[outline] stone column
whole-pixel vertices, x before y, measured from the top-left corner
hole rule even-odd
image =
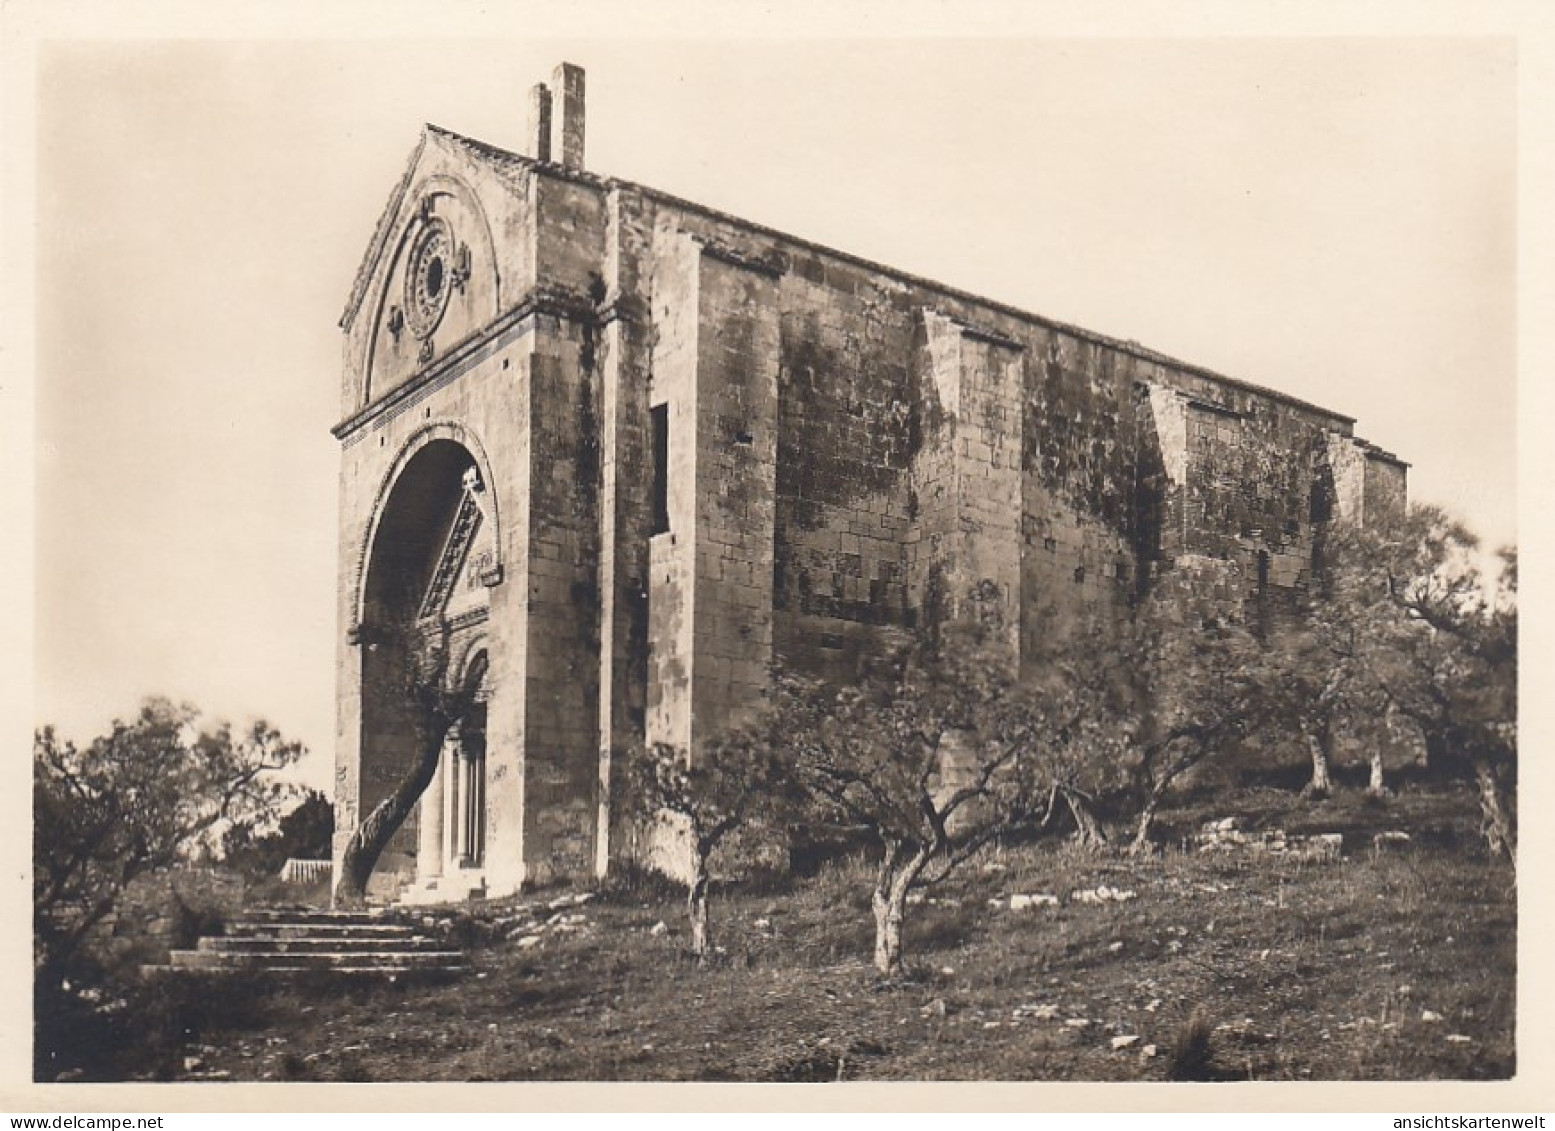
[[[442,756],[440,755],[438,768],[422,797],[420,803],[417,868],[419,879],[434,879],[442,875],[444,855],[444,809]]]
[[[445,743],[437,776],[440,783],[439,801],[442,809],[443,817],[441,832],[441,857],[444,869],[455,859],[455,841],[457,822],[456,794],[457,788],[457,767],[454,760],[456,755],[453,747]]]
[[[452,816],[453,822],[452,857],[455,862],[462,863],[467,853],[467,827],[465,819],[465,811],[467,799],[467,784],[465,760],[459,746],[454,746],[450,753],[453,786],[452,793]]]

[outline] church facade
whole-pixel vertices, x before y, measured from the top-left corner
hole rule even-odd
[[[427,125],[379,222],[345,307],[341,423],[336,858],[357,821],[393,788],[417,755],[406,722],[407,627],[438,641],[452,678],[477,691],[478,706],[450,739],[436,779],[380,864],[381,883],[406,898],[449,899],[604,871],[610,859],[610,752],[633,738],[691,750],[759,700],[773,659],[843,678],[887,636],[966,614],[970,600],[995,602],[1013,660],[1083,617],[1122,604],[1169,571],[1206,566],[1237,584],[1276,592],[1304,587],[1324,524],[1402,509],[1407,465],[1356,435],[1348,416],[956,290],[584,169],[584,73],[566,64],[531,92],[529,154],[519,155]]]

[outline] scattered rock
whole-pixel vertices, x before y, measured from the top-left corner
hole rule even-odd
[[[1146,1012],[1155,1012],[1162,1004],[1162,999],[1157,998],[1153,999],[1144,1007]]]
[[[1293,839],[1287,854],[1304,861],[1319,862],[1337,861],[1342,857],[1343,837],[1341,833],[1328,833]]]
[[[1122,1035],[1111,1038],[1111,1049],[1118,1050],[1126,1049],[1137,1043],[1141,1038],[1137,1035]]]
[[[668,925],[662,920],[655,923],[649,931],[649,934],[656,937],[665,935],[668,931]]]
[[[1375,850],[1382,850],[1390,846],[1401,846],[1409,843],[1411,839],[1408,833],[1401,830],[1386,830],[1375,834],[1373,838],[1373,845]]]
[[[1012,1016],[1017,1019],[1026,1018],[1041,1020],[1048,1020],[1055,1019],[1058,1015],[1058,1006],[1053,1004],[1041,1004],[1030,1003],[1015,1007]]]
[[[946,1002],[941,998],[937,998],[921,1007],[920,1011],[925,1017],[932,1016],[936,1016],[942,1018],[946,1016],[947,1010]]]
[[[1011,911],[1021,911],[1042,906],[1058,906],[1059,900],[1056,896],[1044,893],[1035,893],[1033,894],[1011,894],[1009,901],[1009,907]]]
[[[1443,1019],[1442,1015],[1432,1010],[1427,1009],[1422,1011],[1420,1021],[1427,1023],[1440,1023]]]
[[[1078,1029],[1088,1027],[1091,1023],[1089,1019],[1083,1018],[1071,1018],[1064,1021],[1064,1026]]]
[[[1469,1043],[1474,1039],[1464,1034],[1448,1034],[1445,1039],[1449,1042],[1456,1043]]]
[[[1152,1043],[1143,1046],[1140,1054],[1142,1059],[1148,1059],[1157,1056],[1157,1046]]]
[[[1108,949],[1110,953],[1118,953],[1123,949],[1124,944],[1120,939],[1109,944]]]
[[[766,918],[759,918],[753,921],[753,925],[756,929],[763,930],[768,930],[772,927],[770,920]]]
[[[1124,890],[1100,884],[1097,888],[1072,892],[1069,901],[1090,904],[1108,902],[1124,902],[1137,898],[1137,893],[1133,890]]]

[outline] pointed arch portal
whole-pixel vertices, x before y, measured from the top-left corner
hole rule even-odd
[[[413,681],[416,671],[425,672],[434,647],[441,649],[445,662],[462,653],[461,666],[441,676],[477,690],[475,707],[449,733],[437,772],[416,810],[391,840],[378,865],[379,873],[437,875],[446,864],[477,868],[483,861],[485,834],[485,702],[490,692],[486,651],[472,648],[467,636],[479,630],[478,618],[458,617],[464,628],[449,619],[449,607],[489,508],[480,468],[471,450],[452,438],[426,438],[401,464],[380,506],[365,564],[358,632],[362,645],[360,813],[370,813],[414,767],[423,752],[418,746]]]

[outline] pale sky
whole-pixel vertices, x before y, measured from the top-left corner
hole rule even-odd
[[[587,69],[587,166],[1054,318],[1125,339],[1356,416],[1357,432],[1411,461],[1411,498],[1445,504],[1494,544],[1516,541],[1517,51],[1509,39],[1106,40],[1008,37],[980,40],[480,40],[59,42],[37,54],[36,721],[85,739],[156,692],[230,718],[262,715],[314,750],[308,780],[327,782],[333,742],[335,529],[341,308],[374,224],[425,122],[522,150],[526,90],[563,58]]]

